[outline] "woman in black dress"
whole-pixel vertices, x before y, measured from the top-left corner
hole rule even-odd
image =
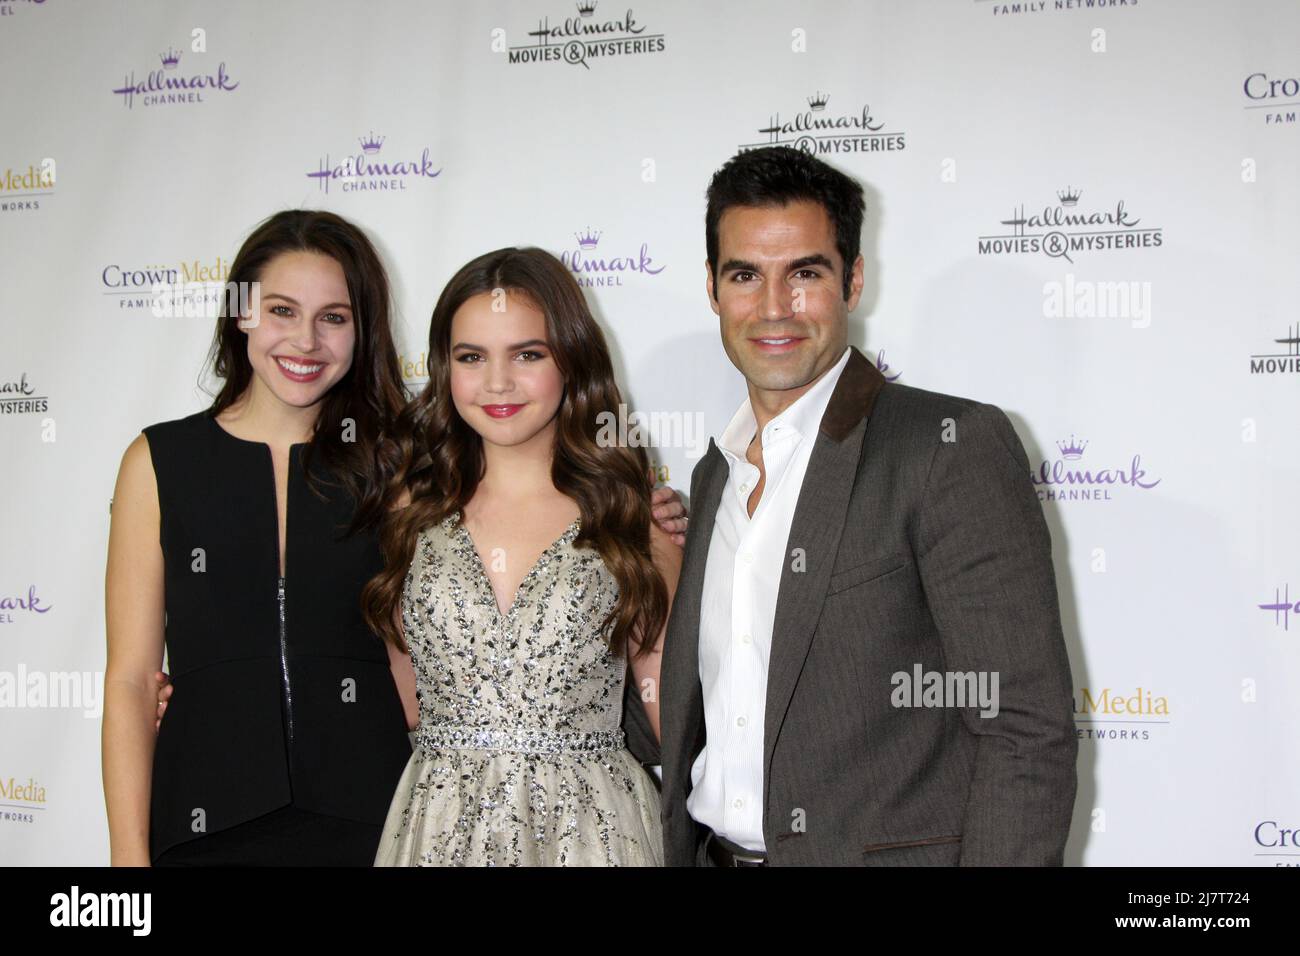
[[[406,400],[389,325],[389,283],[375,249],[359,229],[329,212],[285,211],[256,228],[233,261],[228,289],[258,289],[246,311],[223,306],[213,347],[214,370],[225,383],[210,409],[146,428],[124,454],[114,498],[106,588],[108,652],[103,738],[104,779],[113,864],[370,864],[394,786],[411,752],[407,732],[415,711],[407,660],[391,654],[361,619],[360,588],[383,565],[374,532],[386,480],[387,428]],[[155,740],[156,684],[164,643],[173,680],[169,712]]]

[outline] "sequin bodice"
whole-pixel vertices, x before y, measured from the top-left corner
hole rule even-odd
[[[610,654],[598,628],[618,598],[617,584],[594,549],[573,547],[580,525],[576,520],[544,552],[522,580],[512,605],[503,616],[475,545],[455,513],[420,536],[403,595],[403,620],[417,679],[421,729],[426,735],[440,727],[477,728],[575,735],[617,733],[620,726],[626,662],[623,654]]]
[[[443,865],[663,865],[659,793],[650,777],[625,746],[621,727],[626,664],[625,653],[610,653],[599,629],[619,597],[617,583],[594,548],[574,546],[581,526],[577,520],[543,553],[521,582],[511,607],[502,614],[483,562],[456,513],[420,534],[403,592],[402,615],[416,676],[420,710],[417,744],[394,796],[375,861],[378,866]]]

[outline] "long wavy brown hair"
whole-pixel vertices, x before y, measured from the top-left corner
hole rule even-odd
[[[390,283],[375,248],[361,229],[334,213],[310,210],[283,210],[260,223],[245,240],[232,262],[226,288],[258,281],[265,267],[281,253],[303,251],[322,253],[338,262],[345,277],[358,329],[351,368],[321,399],[321,409],[303,459],[311,490],[323,497],[322,485],[343,485],[357,504],[349,531],[377,524],[384,512],[384,497],[400,459],[389,432],[407,400],[390,325]],[[224,381],[207,413],[213,417],[232,405],[248,388],[254,374],[247,355],[247,333],[240,327],[236,296],[222,296],[215,334],[208,358],[214,376]],[[344,419],[353,420],[345,441]],[[312,468],[318,460],[325,468]]]
[[[644,448],[597,443],[600,412],[618,413],[621,400],[605,339],[569,269],[542,249],[510,247],[486,253],[463,266],[443,289],[432,315],[428,351],[429,383],[398,417],[394,432],[402,456],[389,492],[389,511],[379,531],[386,567],[362,589],[362,606],[368,625],[404,653],[408,649],[399,624],[402,591],[420,532],[467,506],[486,470],[480,435],[457,414],[450,392],[451,328],[455,312],[472,297],[499,289],[526,297],[544,314],[549,345],[565,385],[559,408],[551,477],[555,487],[580,505],[581,525],[574,546],[595,548],[618,584],[619,598],[599,630],[613,653],[625,650],[631,640],[637,657],[650,654],[668,613],[667,587],[652,562],[650,543],[651,510],[648,459]],[[392,507],[405,489],[411,496],[405,508]]]

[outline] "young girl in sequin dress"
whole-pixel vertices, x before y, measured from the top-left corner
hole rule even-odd
[[[508,248],[477,257],[454,276],[437,302],[429,332],[430,382],[398,423],[405,458],[395,490],[402,498],[382,534],[387,570],[369,583],[363,599],[374,630],[412,655],[420,709],[417,745],[392,800],[375,865],[663,865],[659,799],[655,784],[627,747],[621,722],[627,681],[632,682],[657,741],[660,647],[680,566],[679,548],[650,519],[649,464],[644,449],[604,440],[603,411],[617,417],[622,401],[604,340],[569,269],[543,250]]]

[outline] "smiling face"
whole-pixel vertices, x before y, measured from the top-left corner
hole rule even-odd
[[[505,446],[517,446],[534,441],[550,444],[554,439],[555,418],[564,394],[564,380],[555,362],[549,342],[544,314],[525,296],[511,290],[500,296],[484,292],[469,298],[456,310],[451,323],[450,393],[458,414],[488,443]]]
[[[348,371],[352,363],[356,338],[356,329],[344,271],[337,261],[320,253],[296,251],[279,254],[261,270],[257,322],[240,324],[247,334],[247,354],[254,373],[253,386],[288,405],[303,408],[316,404]]]
[[[847,315],[858,303],[863,283],[863,256],[854,261],[849,299],[843,298],[843,264],[837,250],[832,222],[819,202],[795,201],[783,206],[739,206],[726,209],[718,224],[718,278],[715,285],[712,264],[706,262],[708,291],[712,308],[719,317],[724,348],[732,362],[744,375],[753,391],[772,393],[770,403],[784,407],[793,401],[839,360],[847,344]]]

